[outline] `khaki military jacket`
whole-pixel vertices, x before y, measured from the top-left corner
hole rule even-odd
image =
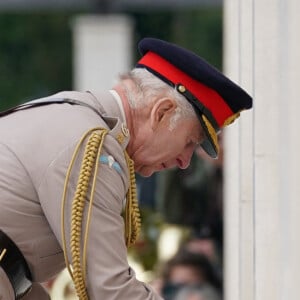
[[[27,260],[35,282],[45,282],[66,267],[62,247],[61,216],[62,198],[67,171],[76,146],[85,132],[94,127],[108,128],[109,132],[105,139],[101,155],[112,156],[117,168],[108,163],[101,162],[98,171],[90,224],[87,252],[87,288],[90,299],[112,300],[117,299],[161,299],[147,285],[137,280],[127,261],[127,250],[124,239],[124,221],[121,215],[129,183],[129,174],[124,153],[130,137],[123,134],[122,129],[125,124],[124,114],[117,102],[110,92],[97,95],[87,92],[62,92],[45,99],[68,98],[83,101],[93,106],[104,117],[102,118],[90,108],[81,105],[53,104],[16,112],[0,119],[0,227],[18,246]],[[65,216],[65,227],[68,255],[70,258],[70,215],[72,200],[76,187],[81,164],[78,158],[74,164],[67,189]],[[0,299],[11,300],[11,291],[2,269],[0,267]],[[40,300],[48,298],[34,295],[34,292],[25,299]],[[83,155],[84,147],[79,148],[79,157]]]

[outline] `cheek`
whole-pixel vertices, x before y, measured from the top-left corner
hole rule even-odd
[[[161,159],[166,160],[173,159],[180,155],[180,154],[184,152],[185,146],[175,137],[171,137],[169,136],[162,140],[158,143],[156,144],[157,156]]]
[[[136,153],[134,159],[137,165],[141,166],[142,165],[152,166],[164,162],[175,159],[178,156],[184,151],[184,145],[176,137],[170,133],[167,135],[161,136],[151,139],[147,139]]]
[[[136,161],[136,165],[142,167],[140,166],[147,167],[154,167],[159,164],[160,164],[170,157],[171,154],[169,150],[164,147],[158,145],[150,144],[149,145],[145,145],[145,146],[138,154],[137,152]]]
[[[135,161],[135,165],[140,167],[141,166],[148,165],[152,163],[155,156],[155,153],[159,153],[159,150],[155,150],[155,145],[151,143],[147,142],[145,142],[138,150],[134,155],[133,160]]]

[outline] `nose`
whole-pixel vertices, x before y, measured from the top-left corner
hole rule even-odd
[[[180,169],[186,169],[190,165],[191,159],[193,152],[194,149],[185,149],[182,154],[177,158],[177,164]]]

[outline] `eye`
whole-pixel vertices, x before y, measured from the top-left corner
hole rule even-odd
[[[191,147],[195,147],[197,144],[198,143],[192,140],[189,140],[187,143],[186,147],[189,147],[187,148]]]

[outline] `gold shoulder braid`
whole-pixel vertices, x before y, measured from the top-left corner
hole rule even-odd
[[[130,184],[129,189],[126,196],[125,219],[125,236],[126,246],[129,247],[135,243],[139,235],[141,227],[141,219],[140,212],[138,204],[137,196],[136,179],[135,181],[134,163],[125,150],[125,156],[130,175]]]
[[[62,226],[61,225],[64,256],[67,267],[74,284],[77,295],[80,300],[89,300],[86,287],[86,259],[88,236],[91,212],[94,196],[97,173],[99,165],[99,159],[105,137],[108,131],[102,128],[93,128],[85,133],[76,147],[71,160],[66,176],[64,187],[62,202],[61,218]],[[140,215],[137,198],[135,177],[134,170],[134,164],[125,150],[125,156],[130,175],[130,182],[129,189],[126,196],[125,221],[125,239],[127,247],[133,244],[136,240],[140,231],[141,223]],[[75,161],[78,156],[79,150],[89,135],[85,148],[75,194],[72,201],[70,242],[71,248],[71,267],[68,257],[66,248],[65,225],[65,206],[67,189],[71,172]],[[88,199],[90,199],[84,236],[83,254],[81,252],[80,242],[82,238],[82,225],[85,202]],[[88,187],[92,179],[92,186],[90,194],[88,196]]]

